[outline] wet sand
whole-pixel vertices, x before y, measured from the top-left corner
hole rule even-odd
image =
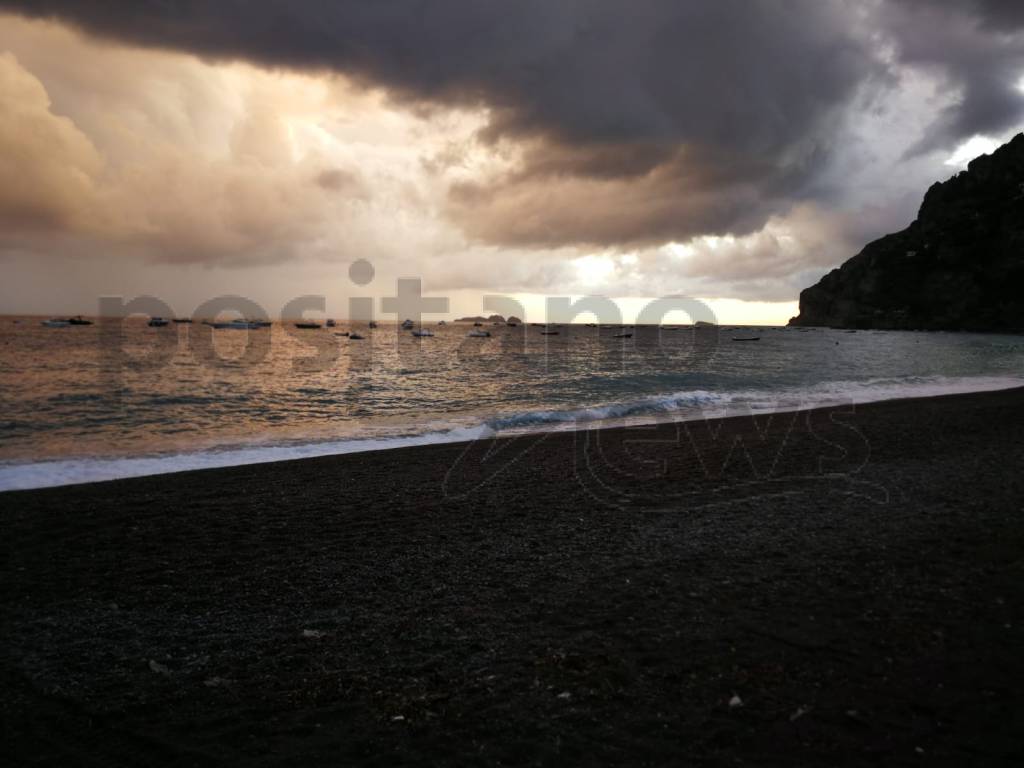
[[[758,417],[434,446],[0,494],[3,648],[0,658],[0,714],[8,765],[205,765],[588,764],[1017,765],[1024,745],[1024,389]]]

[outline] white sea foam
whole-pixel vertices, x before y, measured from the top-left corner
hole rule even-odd
[[[715,393],[703,389],[567,410],[538,410],[497,416],[475,425],[445,425],[434,422],[418,434],[279,445],[266,444],[166,455],[0,463],[0,491],[31,489],[160,474],[417,446],[470,441],[505,434],[551,431],[704,418],[747,412],[781,412],[832,405],[857,404],[887,400],[1000,390],[1024,386],[1024,377],[935,377],[925,378],[827,382],[807,388],[790,390],[747,390]]]

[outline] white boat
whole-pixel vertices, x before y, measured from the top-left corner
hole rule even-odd
[[[406,319],[401,323],[401,328],[405,330],[409,330],[413,328],[415,323],[410,319]]]
[[[62,327],[66,327],[70,326],[70,321],[65,319],[50,319],[44,320],[41,324],[46,327],[55,328]]]
[[[468,337],[481,338],[487,338],[491,337],[491,333],[488,331],[476,330],[472,330],[467,335]]]
[[[414,337],[433,337],[434,333],[429,330],[424,329],[416,329],[411,332]]]

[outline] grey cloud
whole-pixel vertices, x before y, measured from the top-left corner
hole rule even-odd
[[[822,108],[844,96],[863,73],[868,57],[862,43],[846,34],[846,5],[838,0],[793,0],[784,4],[763,0],[721,0],[715,3],[660,0],[644,3],[471,0],[425,2],[244,2],[237,0],[212,3],[131,0],[85,3],[68,0],[3,0],[0,4],[36,16],[54,16],[77,24],[90,32],[140,44],[176,48],[221,58],[243,58],[274,65],[341,70],[410,96],[446,102],[483,103],[496,111],[493,133],[551,133],[567,139],[595,141],[680,140],[767,152],[786,145]]]
[[[1024,71],[1024,4],[1016,0],[970,0],[960,3],[937,3],[924,0],[894,0],[880,10],[878,24],[895,43],[899,60],[906,65],[931,69],[943,75],[949,88],[960,92],[959,99],[947,108],[918,144],[911,149],[911,154],[943,148],[976,134],[1000,134],[1018,125],[1024,117],[1024,97],[1018,87]]]
[[[891,87],[896,67],[920,67],[940,72],[962,95],[922,137],[918,151],[947,147],[974,133],[1000,130],[1021,118],[1021,94],[1014,87],[1024,68],[1024,4],[1010,0],[973,0],[956,4],[901,0],[854,3],[843,0],[651,0],[647,1],[453,0],[374,2],[235,0],[207,3],[190,0],[0,0],[0,5],[31,16],[59,18],[96,35],[144,46],[171,48],[218,59],[243,59],[270,66],[339,71],[404,103],[485,108],[490,118],[477,139],[496,145],[511,141],[521,152],[516,169],[453,186],[446,212],[476,241],[530,247],[573,245],[640,246],[711,233],[756,232],[768,219],[819,195],[821,171],[837,151],[835,127],[864,89]],[[886,60],[879,40],[893,44],[896,59]]]
[[[65,0],[0,1],[34,16],[59,17],[95,34],[143,45],[176,48],[218,58],[243,58],[269,65],[341,71],[367,84],[386,88],[396,100],[486,107],[490,120],[478,139],[492,143],[510,140],[526,146],[519,172],[455,189],[450,208],[471,235],[494,243],[557,244],[626,244],[685,238],[698,232],[757,228],[768,214],[790,205],[815,169],[814,158],[829,151],[829,125],[865,79],[881,73],[881,64],[865,38],[850,33],[849,6],[841,0],[721,0],[715,3],[660,0],[645,3],[524,1],[295,3],[278,0],[209,3],[150,1],[84,3]],[[563,193],[582,194],[579,201],[556,195],[555,206],[538,207],[533,193],[549,185]],[[585,207],[593,206],[592,223],[577,221]]]

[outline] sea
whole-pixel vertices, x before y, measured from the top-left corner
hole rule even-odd
[[[779,327],[600,326],[581,324],[546,327],[423,323],[434,335],[420,338],[392,323],[372,328],[339,321],[337,328],[299,329],[288,321],[251,329],[217,329],[199,322],[150,327],[144,318],[97,320],[92,325],[46,328],[38,317],[0,317],[0,492],[181,471],[521,434],[781,411],[1024,386],[1024,336],[969,333],[857,331]],[[470,337],[470,331],[489,331],[490,337]],[[355,330],[363,339],[340,335]]]

